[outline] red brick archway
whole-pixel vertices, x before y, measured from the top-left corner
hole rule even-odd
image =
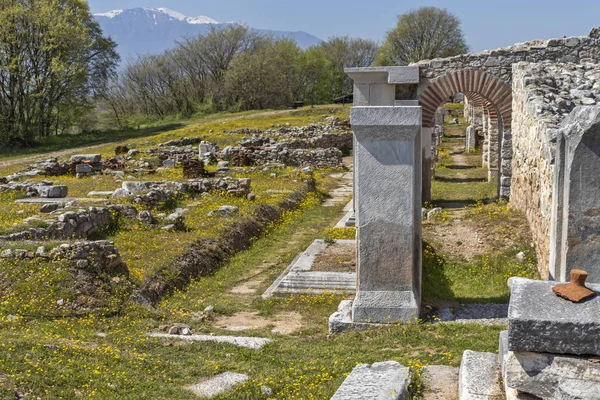
[[[462,70],[445,74],[431,81],[419,99],[423,115],[423,127],[432,127],[435,113],[440,106],[446,103],[448,98],[458,93],[463,93],[488,109],[490,113],[501,117],[504,130],[510,129],[512,120],[512,89],[506,82],[484,71],[476,70]]]

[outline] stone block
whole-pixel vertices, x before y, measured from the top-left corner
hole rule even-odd
[[[600,355],[600,297],[598,296],[582,303],[573,303],[557,296],[551,291],[556,282],[538,281],[512,277],[508,282],[511,292],[511,296],[509,308],[509,329],[508,338],[509,350],[581,355],[585,354]],[[598,292],[600,288],[600,284],[588,284],[589,288]]]
[[[188,386],[187,389],[192,391],[197,395],[204,398],[210,398],[226,392],[243,383],[249,379],[249,375],[231,372],[225,372],[209,379],[196,385]]]
[[[246,348],[257,350],[272,342],[272,339],[256,337],[246,337],[224,336],[196,335],[189,335],[185,336],[162,333],[149,333],[148,336],[150,337],[177,340],[179,339],[193,342],[207,342],[224,343]]]
[[[594,400],[600,399],[600,359],[591,359],[584,357],[552,354],[548,353],[520,352],[513,352],[509,351],[504,358],[504,378],[508,387],[519,391],[537,396],[543,399],[557,400],[561,399]]]
[[[460,368],[459,377],[459,400],[504,400],[504,395],[500,383],[500,374],[497,355],[492,353],[483,353],[468,350],[464,352]]]
[[[164,161],[163,161],[162,165],[167,168],[175,168],[176,164],[176,161],[173,159],[168,159]]]
[[[40,186],[36,188],[41,198],[66,198],[68,194],[68,187],[63,185],[58,185],[56,186]]]
[[[144,193],[150,190],[150,184],[151,183],[147,182],[126,181],[122,182],[122,189],[128,190],[127,191],[131,194],[139,194]]]
[[[400,400],[407,399],[409,394],[408,389],[411,379],[410,370],[397,362],[393,361],[374,363],[373,365],[363,364],[357,365],[343,383],[331,399],[332,400]]]
[[[101,158],[101,154],[88,154],[84,155],[73,155],[70,159],[70,163],[80,163],[84,162],[89,163],[97,163],[101,162],[102,156]]]
[[[78,174],[92,174],[94,171],[93,167],[91,165],[87,164],[79,164],[75,166],[77,175]]]

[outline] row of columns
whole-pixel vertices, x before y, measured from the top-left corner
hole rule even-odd
[[[510,185],[512,174],[512,136],[510,131],[503,131],[502,122],[495,112],[491,112],[488,107],[477,105],[465,98],[465,116],[469,125],[467,131],[465,147],[467,153],[472,150],[481,148],[482,152],[482,165],[488,167],[488,182],[498,182],[498,196],[506,198],[510,196]]]

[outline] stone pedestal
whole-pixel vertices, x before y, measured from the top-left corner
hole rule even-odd
[[[356,160],[357,230],[358,293],[354,302],[352,320],[356,322],[391,323],[410,320],[418,316],[421,288],[421,226],[420,222],[421,202],[421,107],[354,107],[351,113],[351,120],[357,143]]]
[[[422,179],[424,171],[430,171],[430,164],[423,166],[423,156],[431,158],[431,130],[422,130],[422,111],[416,100],[416,93],[419,80],[419,69],[412,67],[386,67],[382,68],[354,68],[345,70],[353,78],[355,85],[355,103],[350,115],[354,134],[354,205],[356,213],[357,239],[357,295],[352,304],[344,302],[339,311],[330,317],[330,332],[338,332],[348,329],[362,329],[370,325],[411,321],[418,317],[421,297],[421,209],[423,190],[423,185],[430,185]],[[421,141],[425,134],[430,140]]]

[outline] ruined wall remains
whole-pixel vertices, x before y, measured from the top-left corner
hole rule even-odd
[[[543,277],[547,277],[549,264],[553,182],[557,134],[560,124],[575,107],[581,105],[594,105],[600,101],[600,64],[587,64],[519,63],[513,66],[512,177],[511,200],[513,206],[524,211],[530,224],[538,256],[538,266]]]
[[[470,53],[442,59],[426,60],[413,64],[420,67],[421,80],[420,91],[424,91],[428,81],[451,72],[468,69],[484,70],[490,74],[498,77],[510,84],[513,78],[512,65],[521,62],[530,62],[535,63],[545,61],[550,61],[556,63],[597,63],[600,59],[600,28],[594,28],[587,36],[563,38],[559,39],[539,40],[516,44],[509,47],[485,51],[477,53]]]

